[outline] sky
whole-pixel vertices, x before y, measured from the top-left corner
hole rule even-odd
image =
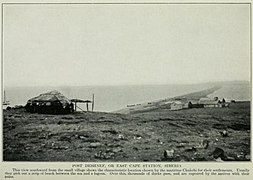
[[[117,4],[109,5],[88,4],[38,5],[12,5],[4,4],[4,11],[3,58],[4,86],[75,86],[98,85],[167,84],[185,84],[209,82],[215,81],[250,80],[250,5],[244,4],[206,4],[198,5],[194,4],[182,5],[169,4],[165,5],[121,5]]]

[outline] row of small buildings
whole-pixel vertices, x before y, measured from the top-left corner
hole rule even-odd
[[[219,100],[218,97],[214,97],[216,98],[202,98],[198,100],[190,100],[185,102],[180,100],[169,102],[167,103],[170,103],[170,110],[177,110],[193,108],[217,108],[228,107],[229,105],[229,103],[224,100],[226,99]]]

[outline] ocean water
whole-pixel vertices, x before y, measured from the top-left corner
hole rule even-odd
[[[70,87],[5,87],[6,95],[12,106],[19,105],[25,105],[28,99],[32,98],[39,95],[39,94],[53,90],[58,90],[68,98],[70,99],[75,98],[86,100],[92,100],[92,94],[96,95],[95,96],[95,111],[101,111],[108,112],[118,110],[126,107],[127,105],[141,103],[158,100],[171,97],[177,96],[202,90],[213,87],[213,84],[197,84],[193,85],[143,85],[121,86],[84,86],[76,87],[78,86]],[[218,96],[223,98],[239,100],[250,100],[250,84],[245,83],[233,84],[225,85],[219,90],[212,95],[214,96]],[[86,104],[78,104],[79,107],[86,110]]]

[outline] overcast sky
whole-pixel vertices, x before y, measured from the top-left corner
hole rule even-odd
[[[205,5],[117,5],[4,5],[4,85],[11,86],[84,85],[117,85],[140,84],[156,84],[197,83],[215,81],[240,80],[250,80],[250,27],[249,20],[250,5]]]

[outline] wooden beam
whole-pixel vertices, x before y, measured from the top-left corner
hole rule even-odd
[[[94,102],[95,104],[94,99],[94,95],[93,93],[92,100],[92,112],[94,109]]]

